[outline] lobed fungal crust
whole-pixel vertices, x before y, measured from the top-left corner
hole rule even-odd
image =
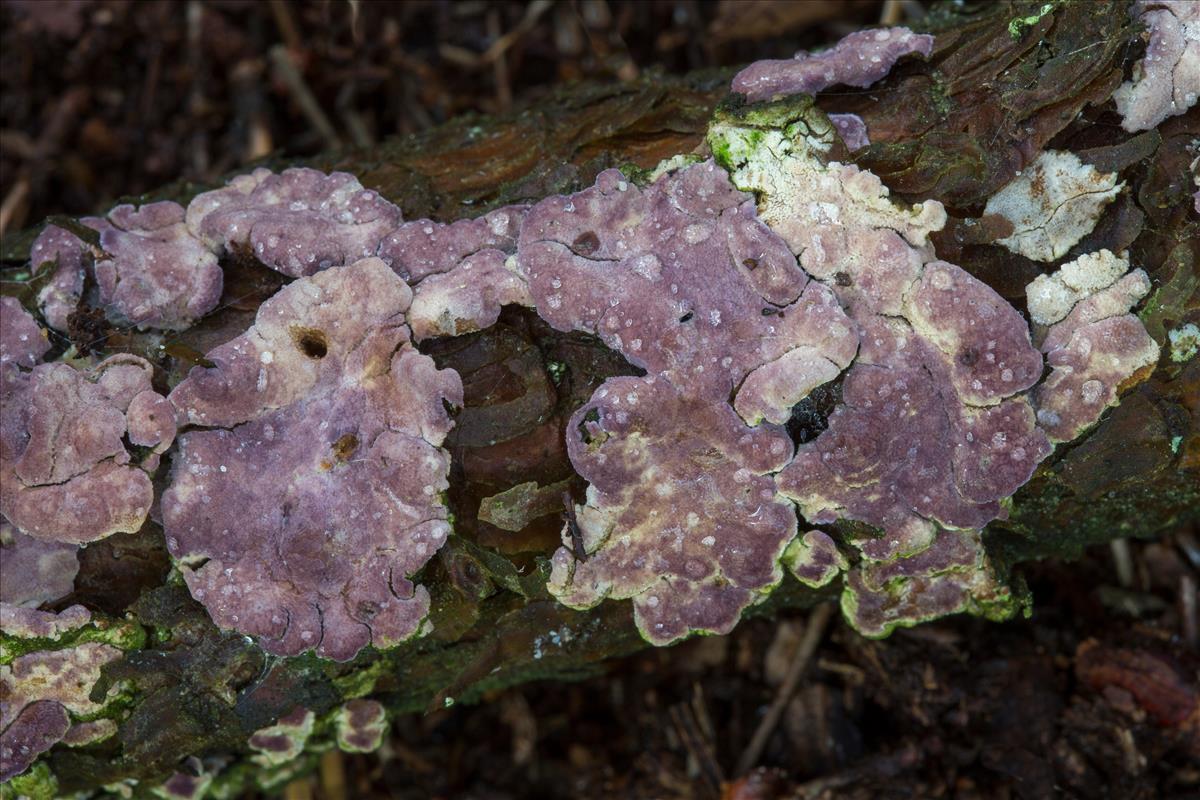
[[[208,353],[212,367],[195,367],[169,398],[190,430],[181,435],[170,486],[163,496],[163,519],[169,552],[178,560],[189,587],[219,625],[258,636],[267,651],[291,656],[310,649],[327,658],[347,660],[368,644],[386,648],[419,633],[429,605],[428,593],[408,578],[431,558],[451,530],[441,495],[447,487],[449,456],[440,446],[452,424],[447,411],[462,404],[462,383],[454,372],[439,370],[413,347],[405,318],[412,292],[381,260],[370,258],[290,283],[260,307],[255,324],[243,335]]]
[[[1170,117],[1184,113],[1195,104],[1200,93],[1200,5],[1192,0],[1136,0],[1135,9],[1139,21],[1148,28],[1149,38],[1144,58],[1135,65],[1133,79],[1122,84],[1113,95],[1124,129],[1131,132],[1152,129]]]
[[[798,52],[794,59],[758,61],[738,73],[733,79],[732,90],[745,95],[752,103],[780,96],[816,93],[831,86],[840,84],[865,88],[884,78],[900,58],[916,53],[928,58],[932,51],[935,37],[925,34],[915,34],[904,26],[882,29],[857,31],[846,36],[831,48],[814,54]]]

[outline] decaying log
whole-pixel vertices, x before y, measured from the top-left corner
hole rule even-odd
[[[565,422],[607,376],[632,373],[629,364],[589,336],[557,333],[531,312],[509,308],[492,329],[422,346],[442,366],[458,369],[466,388],[466,405],[447,444],[453,456],[450,497],[456,532],[421,575],[432,595],[431,634],[382,653],[369,648],[349,662],[267,655],[251,638],[217,628],[171,568],[159,524],[98,541],[83,550],[74,592],[54,608],[78,603],[140,632],[141,645],[105,667],[93,697],[124,681],[124,700],[113,705],[117,734],[94,745],[50,750],[35,777],[67,793],[136,780],[139,793],[165,780],[192,756],[224,767],[225,782],[279,780],[312,760],[267,769],[245,760],[248,737],[301,705],[323,718],[350,698],[372,697],[397,714],[478,701],[485,692],[531,680],[576,680],[600,671],[605,660],[644,648],[627,601],[608,601],[589,611],[571,611],[546,593],[547,557],[558,544],[563,514],[539,514],[517,534],[480,519],[480,503],[528,480],[555,487],[555,496],[582,490],[561,443]],[[1021,309],[1025,287],[1044,267],[997,245],[981,217],[984,203],[1046,148],[1074,151],[1082,161],[1119,174],[1128,187],[1068,257],[1104,248],[1128,252],[1154,283],[1139,317],[1164,354],[1086,436],[1058,448],[1014,496],[1007,519],[990,523],[983,537],[990,556],[1019,586],[1022,561],[1075,557],[1087,546],[1123,537],[1155,537],[1200,513],[1200,358],[1182,358],[1168,334],[1200,319],[1200,225],[1191,201],[1196,114],[1172,117],[1147,133],[1115,135],[1112,96],[1142,51],[1141,32],[1128,3],[1011,3],[928,19],[937,42],[929,60],[904,61],[881,85],[820,96],[822,110],[862,116],[876,143],[854,153],[853,162],[878,174],[902,201],[941,200],[952,218],[935,240],[939,256],[962,266]],[[704,152],[707,126],[727,94],[731,73],[718,71],[681,78],[650,74],[629,85],[569,87],[510,117],[463,119],[371,150],[326,156],[308,164],[324,171],[345,170],[402,208],[406,219],[462,220],[502,206],[583,189],[605,168],[622,167],[631,175],[678,154]],[[80,321],[65,346],[144,354],[174,383],[213,346],[248,328],[258,304],[282,284],[281,276],[245,261],[226,264],[226,291],[219,310],[189,330],[167,338]],[[27,273],[28,235],[4,242],[5,282],[30,309],[40,279]],[[811,605],[833,596],[834,588],[811,590],[790,577],[752,615]],[[174,186],[155,196],[185,201],[201,187]]]

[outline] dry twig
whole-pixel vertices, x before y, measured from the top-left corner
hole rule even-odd
[[[736,774],[745,774],[757,764],[768,740],[776,727],[788,703],[795,692],[806,668],[823,636],[834,608],[831,604],[825,603],[814,608],[810,615],[803,635],[794,652],[789,669],[775,697],[737,763]]]
[[[271,61],[278,75],[287,87],[304,115],[318,132],[329,149],[340,149],[342,143],[335,129],[306,83],[296,66],[288,49],[282,45],[277,45],[270,50]]]

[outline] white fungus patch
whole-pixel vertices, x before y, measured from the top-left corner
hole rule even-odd
[[[1034,163],[988,200],[984,213],[999,215],[1013,224],[1013,234],[996,242],[1013,252],[1034,260],[1047,262],[1058,259],[1093,229],[1105,206],[1115,198],[1125,184],[1117,180],[1117,173],[1102,173],[1090,165],[1083,164],[1076,155],[1068,151],[1044,151]]]
[[[1187,323],[1167,333],[1170,346],[1170,356],[1173,361],[1181,363],[1190,360],[1200,351],[1200,327],[1193,323]]]
[[[1050,325],[1066,317],[1077,302],[1111,285],[1127,271],[1130,265],[1127,259],[1104,249],[1097,252],[1086,254],[1062,266],[1053,274],[1039,276],[1026,287],[1027,305],[1033,322],[1043,325]]]

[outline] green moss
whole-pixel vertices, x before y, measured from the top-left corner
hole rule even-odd
[[[1067,559],[1078,559],[1087,547],[1105,543],[1118,536],[1150,539],[1200,516],[1200,487],[1195,486],[1194,475],[1178,470],[1142,484],[1114,489],[1093,497],[1080,498],[1058,480],[1040,482],[1023,490],[1018,496],[1014,516],[1004,523],[993,523],[985,533],[985,544],[993,561],[1005,572],[1023,561],[1052,557]]]
[[[372,694],[379,679],[390,671],[390,666],[385,659],[380,658],[366,666],[333,679],[333,684],[339,695],[346,700],[363,697]]]
[[[58,781],[45,763],[39,762],[23,773],[0,785],[0,800],[17,800],[17,798],[29,798],[29,800],[53,800],[58,797]]]
[[[1173,249],[1155,275],[1155,282],[1160,284],[1147,299],[1138,315],[1150,335],[1162,346],[1170,346],[1174,350],[1171,334],[1172,326],[1178,327],[1180,322],[1186,319],[1190,310],[1194,308],[1200,288],[1200,279],[1192,262],[1194,257],[1191,247],[1185,242]]]
[[[693,164],[699,163],[704,160],[701,156],[694,154],[678,154],[662,161],[653,167],[646,169],[641,168],[631,163],[622,165],[620,169],[623,174],[638,186],[647,186],[662,176]]]
[[[129,620],[113,620],[103,617],[95,617],[90,623],[77,629],[65,632],[57,638],[21,638],[0,632],[0,665],[9,664],[16,658],[31,652],[59,650],[91,642],[106,643],[127,652],[144,648],[147,638],[145,628]]]
[[[938,116],[942,119],[947,118],[954,109],[954,103],[948,92],[943,74],[939,71],[934,71],[932,75],[932,82],[929,95]]]
[[[799,95],[772,102],[747,105],[731,100],[719,106],[708,129],[707,142],[717,162],[728,171],[735,172],[746,165],[762,158],[778,159],[787,154],[808,147],[828,148],[833,142],[834,129],[827,116],[813,105],[812,97]]]
[[[1008,23],[1008,32],[1013,39],[1018,39],[1022,36],[1025,29],[1035,26],[1039,21],[1053,10],[1057,4],[1056,2],[1048,2],[1042,4],[1035,13],[1025,16],[1015,18]]]
[[[568,371],[568,366],[563,362],[552,360],[547,360],[545,368],[555,386],[560,386]]]

